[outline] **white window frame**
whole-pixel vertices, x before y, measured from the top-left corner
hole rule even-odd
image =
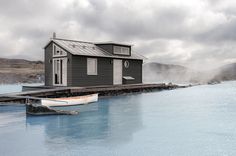
[[[118,46],[114,46],[113,48],[113,52],[114,54],[123,55],[129,56],[130,54],[130,48],[128,47]],[[119,49],[121,50],[118,50]]]
[[[67,56],[67,52],[61,48],[59,47],[55,44],[53,44],[53,50],[52,54],[53,52],[53,57],[56,57]],[[56,54],[55,51],[59,51],[58,50],[63,54]]]
[[[52,71],[53,77],[52,75],[53,79],[53,85],[56,86],[67,86],[67,58],[65,57],[61,57],[63,58],[53,58],[52,62],[53,72]],[[60,60],[66,61],[64,63],[66,64],[64,68],[66,70],[62,72],[64,72],[62,75],[62,83],[56,84],[55,81],[55,66],[54,62],[57,61],[57,60],[61,61]],[[58,74],[61,75],[60,70]],[[60,80],[61,82],[61,79]]]
[[[98,68],[97,63],[97,58],[87,58],[87,75],[97,75],[97,66]],[[94,64],[95,62],[94,66],[95,65],[94,67],[90,67],[91,64],[89,62],[91,61],[95,61]],[[90,71],[90,68],[94,68],[94,71]]]

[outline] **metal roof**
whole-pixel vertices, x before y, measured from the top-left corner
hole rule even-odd
[[[60,46],[69,52],[74,55],[90,56],[101,57],[117,58],[130,59],[134,59],[141,60],[145,59],[145,57],[137,53],[132,51],[131,54],[131,56],[121,56],[112,54],[108,52],[96,45],[96,43],[79,41],[74,40],[70,40],[54,38],[44,47],[46,48],[48,44],[52,42],[52,41]]]
[[[133,44],[122,43],[118,42],[109,41],[105,42],[99,42],[93,43],[99,45],[99,44],[104,45],[102,44],[107,44],[120,45],[129,46],[133,46]]]

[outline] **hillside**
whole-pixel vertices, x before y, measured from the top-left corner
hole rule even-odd
[[[9,83],[7,84],[14,83],[36,83],[43,82],[44,76],[44,70],[43,68],[44,66],[42,61],[30,61],[22,59],[12,59],[0,58],[0,83]]]
[[[203,72],[197,71],[184,67],[185,66],[174,65],[162,64],[153,62],[151,63],[144,64],[143,69],[143,78],[144,82],[148,83],[149,82],[164,82],[169,83],[167,82],[178,83],[206,83],[219,81],[236,80],[236,63],[223,66],[221,68],[213,70]]]

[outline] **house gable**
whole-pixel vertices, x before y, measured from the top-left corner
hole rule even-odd
[[[68,55],[66,54],[71,52],[69,51],[62,46],[52,40],[47,44],[46,45],[44,48],[46,52],[46,48],[47,50],[49,46],[52,46],[51,53],[52,51],[52,55],[53,57],[62,56],[66,56]],[[58,50],[59,52],[62,51],[62,54],[57,55],[56,53]]]

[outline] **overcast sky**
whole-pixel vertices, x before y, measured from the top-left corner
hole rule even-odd
[[[43,60],[43,47],[49,40],[53,32],[56,32],[59,38],[75,39],[87,41],[115,41],[134,44],[133,50],[140,53],[148,58],[147,62],[154,61],[164,63],[179,64],[194,68],[206,69],[215,67],[221,65],[236,62],[236,0],[226,0],[222,1],[218,0],[76,0],[0,0],[0,57],[19,58],[38,60]]]

